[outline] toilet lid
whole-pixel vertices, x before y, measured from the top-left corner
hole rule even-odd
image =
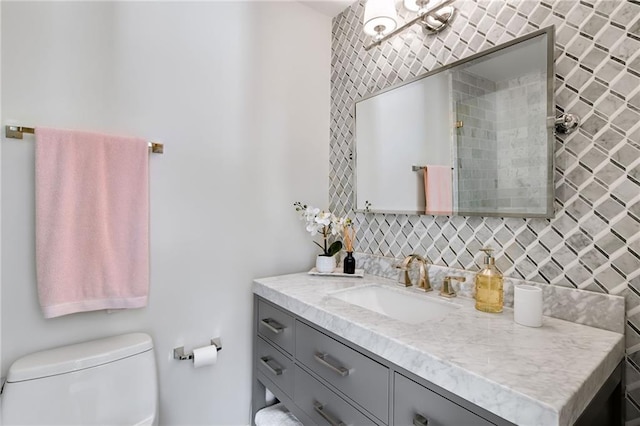
[[[7,382],[11,383],[40,378],[77,371],[105,364],[150,350],[154,347],[151,337],[144,333],[131,333],[52,349],[30,354],[23,357],[14,362],[7,373]]]

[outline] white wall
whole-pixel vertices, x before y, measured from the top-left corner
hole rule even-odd
[[[159,367],[162,424],[245,424],[249,422],[252,313],[252,278],[305,270],[312,266],[315,249],[291,205],[298,200],[317,205],[328,205],[330,40],[330,19],[296,2],[237,3],[233,2],[2,2],[2,123],[89,129],[142,136],[165,143],[165,154],[151,156],[151,294],[148,308],[109,314],[100,311],[44,320],[37,304],[34,262],[34,150],[32,138],[2,141],[2,375],[17,357],[35,350],[128,331],[146,330],[154,337]],[[185,344],[188,350],[220,335],[224,345],[217,366],[194,370],[188,363],[171,360],[172,348]]]
[[[0,367],[2,364],[3,354],[2,335],[2,292],[1,288],[2,266],[2,262],[0,261]],[[2,258],[2,246],[1,242],[2,228],[2,206],[1,193],[2,181],[1,176],[2,174],[0,169],[0,259]],[[2,6],[0,2],[0,48],[2,45]],[[2,56],[0,53],[0,98],[2,91]],[[1,169],[2,157],[2,151],[0,146],[0,167]],[[2,103],[0,100],[0,119],[2,116]],[[0,409],[1,411],[2,402],[0,397]],[[2,370],[0,368],[0,374],[2,374]],[[0,50],[1,53],[1,47]]]

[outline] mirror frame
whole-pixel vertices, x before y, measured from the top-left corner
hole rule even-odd
[[[525,35],[504,43],[435,69],[367,95],[355,100],[352,107],[352,112],[354,119],[354,145],[352,162],[353,172],[353,211],[359,213],[403,214],[412,215],[447,216],[457,216],[466,217],[470,216],[489,217],[542,218],[551,219],[555,214],[555,187],[554,183],[555,165],[555,100],[554,96],[555,66],[554,54],[555,44],[555,27],[552,25]],[[357,118],[356,111],[356,105],[360,102],[439,73],[482,57],[495,53],[519,43],[546,34],[547,38],[547,105],[546,124],[549,142],[547,146],[548,169],[547,184],[548,195],[547,199],[546,212],[537,214],[527,213],[518,213],[470,212],[461,211],[450,214],[425,213],[424,211],[403,211],[366,209],[357,209],[357,145],[356,122]]]

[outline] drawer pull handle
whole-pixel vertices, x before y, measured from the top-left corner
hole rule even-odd
[[[339,375],[346,378],[350,373],[349,369],[341,366],[336,366],[332,364],[328,361],[329,357],[327,354],[321,353],[315,353],[314,357],[317,362],[333,371]]]
[[[273,374],[276,376],[283,375],[281,374],[285,371],[283,367],[276,362],[272,357],[268,356],[265,356],[260,358],[261,363]]]
[[[279,334],[283,332],[286,327],[278,322],[270,318],[266,318],[261,320],[261,324],[271,331],[276,334]]]
[[[416,426],[428,426],[429,421],[428,420],[428,419],[423,416],[419,414],[415,414],[413,421],[413,425]]]
[[[314,401],[314,410],[325,420],[332,426],[346,426],[346,424],[340,420],[339,419],[335,419],[333,416],[328,413],[324,411],[324,406],[320,403],[316,401]]]

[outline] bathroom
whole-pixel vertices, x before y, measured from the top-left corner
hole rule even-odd
[[[366,87],[382,88],[402,80],[394,68],[431,55],[446,64],[455,45],[470,45],[474,53],[490,45],[484,39],[507,33],[506,39],[556,24],[557,60],[556,103],[584,120],[579,131],[563,137],[556,154],[556,211],[554,219],[497,219],[379,214],[354,214],[359,230],[356,252],[399,259],[413,252],[428,256],[435,264],[477,270],[473,262],[451,258],[443,228],[451,228],[467,246],[477,246],[462,228],[488,235],[503,228],[518,230],[509,247],[497,247],[497,261],[506,275],[546,283],[537,273],[554,270],[553,284],[626,297],[626,423],[640,425],[640,326],[638,204],[640,121],[640,5],[633,1],[575,1],[456,0],[460,12],[449,29],[397,54],[382,46],[365,54],[361,44],[368,42],[362,30],[363,0],[340,12],[323,13],[301,2],[4,2],[0,5],[2,58],[2,124],[86,129],[141,136],[164,144],[164,154],[149,156],[151,291],[147,308],[116,312],[94,312],[44,319],[38,305],[34,261],[34,150],[32,137],[2,140],[1,376],[14,360],[27,353],[94,338],[137,331],[147,331],[154,339],[159,385],[160,425],[221,425],[250,424],[252,368],[252,281],[257,278],[310,270],[317,252],[291,206],[295,200],[330,209],[340,215],[351,214],[352,198],[350,111],[353,101],[365,94],[354,89],[356,75]],[[193,348],[219,336],[224,344],[216,365],[198,369],[172,358],[174,347]],[[577,259],[575,244],[583,244],[604,260],[595,275]],[[553,238],[552,262],[536,257],[542,237]],[[611,158],[626,171],[616,174],[598,164]],[[354,63],[349,56],[331,57],[337,46],[359,55]],[[366,71],[375,64],[382,70],[373,76]],[[574,60],[560,60],[565,49]],[[414,75],[430,70],[418,67]]]

